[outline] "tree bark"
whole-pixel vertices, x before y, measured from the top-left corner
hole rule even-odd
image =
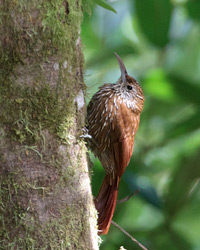
[[[80,33],[80,26],[82,19],[81,0],[56,0],[52,1],[38,0],[0,0],[0,121],[0,249],[98,249],[97,240],[96,213],[91,192],[85,144],[79,137],[80,129],[84,126],[85,110],[84,96],[85,90],[83,82],[83,58],[81,50]]]

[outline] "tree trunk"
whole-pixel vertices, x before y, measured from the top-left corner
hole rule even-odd
[[[93,205],[87,161],[85,144],[79,137],[81,129],[84,125],[85,112],[83,74],[82,70],[83,60],[79,35],[82,17],[81,0],[0,0],[0,120],[0,249],[98,249],[97,243],[96,212]]]

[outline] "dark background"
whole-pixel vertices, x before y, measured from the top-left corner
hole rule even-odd
[[[146,98],[139,129],[135,140],[133,156],[120,184],[119,199],[123,198],[136,190],[140,189],[139,193],[125,203],[117,205],[113,219],[150,250],[191,250],[200,250],[200,185],[199,181],[200,173],[200,100],[200,1],[194,0],[183,1],[179,0],[120,0],[106,2],[116,10],[117,14],[99,6],[89,6],[87,0],[85,0],[85,14],[82,29],[82,36],[83,48],[86,61],[85,81],[87,85],[87,102],[104,82],[116,82],[121,73],[113,52],[117,52],[123,60],[130,75],[135,77],[142,87]],[[109,234],[103,237],[102,250],[118,250],[121,245],[130,250],[140,248],[111,224]],[[95,196],[100,186],[104,172],[98,160],[91,155],[93,166],[93,191]],[[102,5],[102,1],[95,1]]]

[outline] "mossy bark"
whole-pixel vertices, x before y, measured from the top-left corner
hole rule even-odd
[[[80,26],[82,18],[81,0],[58,0],[54,1],[36,0],[0,0],[0,116],[0,249],[98,249],[97,242],[96,217],[90,186],[90,181],[84,142],[79,137],[81,129],[84,125],[85,112],[83,74],[82,70],[83,62],[80,40]]]

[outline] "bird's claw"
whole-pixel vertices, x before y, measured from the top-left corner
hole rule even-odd
[[[92,136],[88,134],[83,134],[85,135],[81,135],[80,138],[92,139]]]

